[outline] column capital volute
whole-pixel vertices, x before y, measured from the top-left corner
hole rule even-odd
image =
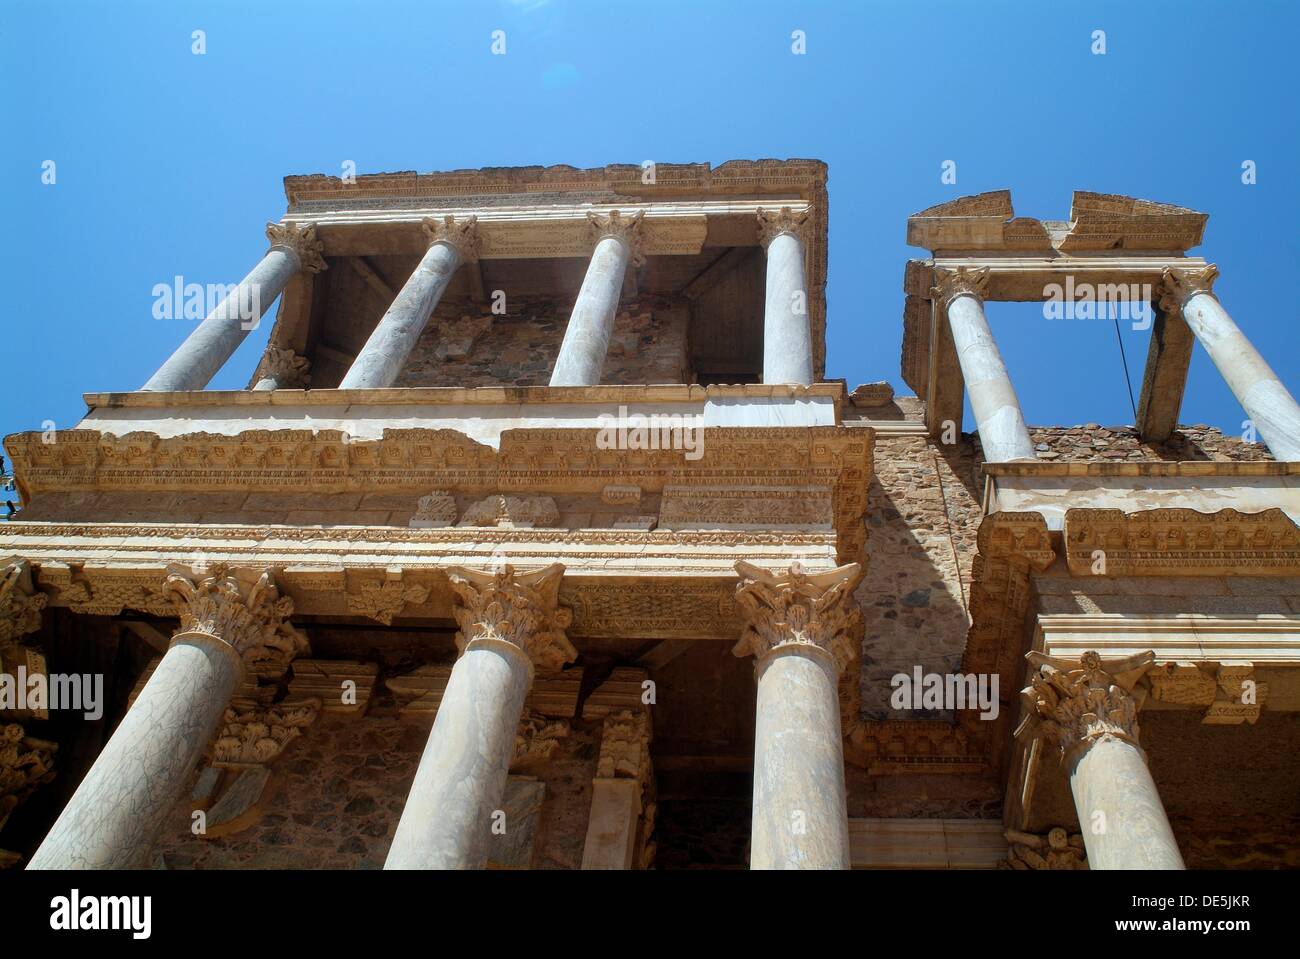
[[[429,247],[437,243],[443,243],[455,248],[463,262],[472,262],[479,258],[481,247],[476,215],[458,217],[449,214],[441,217],[427,217],[420,222]]]
[[[855,563],[818,573],[807,573],[797,561],[786,570],[771,572],[744,561],[738,561],[736,567],[741,579],[735,595],[745,619],[742,635],[732,652],[737,656],[753,655],[759,663],[775,653],[817,650],[830,657],[838,675],[857,653],[860,613],[851,595],[862,574],[861,566]]]
[[[1219,274],[1216,264],[1209,264],[1198,268],[1185,268],[1165,267],[1162,273],[1157,299],[1161,311],[1167,314],[1179,313],[1192,296],[1201,293],[1213,296],[1213,285]]]
[[[307,650],[306,640],[288,622],[294,608],[292,598],[280,595],[271,569],[249,572],[233,570],[225,564],[191,567],[172,563],[167,570],[165,589],[181,620],[177,638],[187,634],[200,634],[225,643],[247,667],[257,664],[287,665],[292,658]]]
[[[1088,650],[1078,660],[1055,657],[1032,650],[1026,656],[1031,669],[1029,686],[1021,691],[1026,717],[1015,733],[1044,739],[1057,748],[1068,764],[1096,743],[1106,739],[1121,740],[1138,747],[1139,731],[1137,715],[1146,691],[1136,686],[1154,663],[1154,650],[1118,659],[1103,659],[1097,651]]]
[[[783,234],[793,236],[802,243],[806,243],[809,224],[809,214],[808,210],[797,212],[793,211],[791,207],[785,206],[778,209],[760,208],[756,211],[759,244],[766,250],[774,238]]]
[[[316,237],[314,225],[301,226],[291,223],[268,223],[266,227],[266,235],[272,250],[279,249],[292,253],[298,261],[301,270],[311,273],[318,273],[328,268],[322,254],[324,243]]]
[[[454,613],[460,629],[455,640],[462,653],[480,644],[486,646],[506,644],[522,651],[537,668],[557,671],[577,657],[577,652],[564,633],[572,620],[571,610],[558,604],[558,596],[564,565],[556,563],[539,570],[520,572],[508,564],[490,571],[455,566],[448,570],[448,578],[458,601]]]
[[[26,559],[16,556],[0,558],[0,647],[10,645],[23,636],[40,629],[42,611],[48,603],[48,596],[36,589],[31,564]]]
[[[632,263],[638,267],[644,264],[645,260],[642,247],[644,210],[637,210],[625,217],[619,210],[612,210],[607,213],[587,212],[590,241],[593,247],[605,238],[613,238],[623,243],[629,250]]]
[[[959,266],[955,270],[935,269],[935,284],[931,291],[931,297],[947,308],[956,297],[964,295],[975,297],[982,302],[986,299],[990,272],[989,267],[971,267]]]

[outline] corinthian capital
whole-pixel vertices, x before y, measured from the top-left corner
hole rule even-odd
[[[1197,293],[1213,294],[1212,286],[1218,275],[1217,265],[1209,264],[1202,268],[1190,269],[1177,269],[1169,266],[1163,270],[1158,299],[1160,309],[1167,314],[1179,312],[1190,298]]]
[[[588,211],[587,216],[591,241],[594,245],[604,238],[613,237],[626,245],[630,251],[632,262],[637,266],[643,265],[645,258],[642,251],[642,234],[641,227],[644,216],[644,211],[637,210],[628,217],[624,217],[618,210],[612,210],[606,215]]]
[[[446,215],[440,218],[426,218],[422,220],[422,228],[430,246],[435,243],[442,242],[455,248],[464,262],[477,261],[480,250],[480,240],[477,228],[477,217],[472,215],[458,219],[451,215]]]
[[[265,352],[262,363],[263,375],[275,379],[279,388],[304,388],[310,381],[310,361],[292,350],[269,345]]]
[[[861,567],[855,563],[822,573],[806,574],[799,563],[792,564],[788,571],[771,573],[741,560],[735,566],[742,579],[735,596],[746,618],[742,637],[732,651],[737,656],[754,655],[758,660],[776,651],[793,647],[815,647],[832,656],[837,672],[843,670],[856,654],[856,627],[861,616],[852,598],[852,591],[861,576]]]
[[[524,652],[535,665],[543,669],[556,670],[576,658],[577,652],[563,632],[571,621],[571,611],[558,605],[558,591],[564,568],[562,564],[553,564],[541,570],[518,574],[510,564],[493,572],[456,567],[449,570],[449,579],[459,601],[454,614],[461,629],[455,640],[462,652],[478,643],[507,643]]]
[[[287,665],[292,658],[306,649],[306,641],[287,621],[293,610],[293,599],[280,595],[269,569],[262,572],[250,586],[223,565],[193,570],[174,565],[168,569],[165,588],[177,610],[181,623],[179,633],[198,633],[212,637],[230,646],[247,667],[256,664]]]
[[[22,636],[37,631],[41,625],[41,613],[48,601],[48,597],[35,589],[30,562],[17,557],[8,557],[0,561],[0,648],[15,642]]]
[[[1150,651],[1115,660],[1103,660],[1096,651],[1086,651],[1078,661],[1058,658],[1035,652],[1028,653],[1027,658],[1033,670],[1030,686],[1021,691],[1027,718],[1017,731],[1017,735],[1027,732],[1040,736],[1059,748],[1067,759],[1102,739],[1112,738],[1138,744],[1138,701],[1133,692],[1138,681],[1154,663],[1154,652]]]
[[[765,250],[773,239],[782,234],[792,235],[802,242],[807,241],[807,228],[809,215],[807,211],[796,213],[789,207],[781,207],[778,211],[760,207],[757,213],[759,242]]]
[[[946,306],[955,298],[962,295],[970,295],[983,300],[987,294],[989,267],[971,268],[959,267],[955,270],[938,269],[935,273],[936,284],[931,291],[932,298]]]
[[[266,234],[272,249],[278,248],[290,251],[297,257],[301,269],[307,272],[316,273],[326,270],[327,266],[322,256],[323,242],[316,238],[314,226],[300,227],[294,224],[267,223]]]

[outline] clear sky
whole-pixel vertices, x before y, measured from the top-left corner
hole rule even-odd
[[[352,160],[358,173],[516,165],[812,157],[829,163],[828,375],[856,383],[887,379],[905,394],[899,371],[904,261],[923,252],[904,245],[907,215],[956,196],[1010,187],[1017,215],[1066,220],[1073,189],[1127,194],[1186,206],[1211,214],[1201,254],[1220,265],[1220,300],[1293,392],[1300,393],[1300,335],[1296,287],[1300,215],[1296,3],[1124,2],[711,2],[707,0],[487,0],[480,2],[249,1],[0,2],[0,215],[5,308],[0,433],[73,425],[84,412],[83,391],[137,389],[185,336],[193,323],[152,318],[153,286],[181,275],[191,282],[235,283],[264,252],[263,224],[284,212],[283,174],[341,171]],[[1046,321],[1038,307],[997,304],[989,315],[1030,424],[1132,423],[1114,328],[1109,321]],[[1239,433],[1244,414],[1198,345],[1180,418]],[[269,331],[269,321],[251,335],[211,386],[245,387]],[[1122,325],[1136,394],[1150,336]],[[956,162],[957,184],[940,182],[945,159]],[[491,53],[494,30],[506,31],[506,55]],[[1254,160],[1257,183],[1242,184],[1242,163]],[[192,53],[194,30],[205,31],[206,53]],[[794,30],[805,33],[806,53],[791,52]],[[41,183],[46,160],[55,161],[55,184]],[[1105,54],[1093,53],[1096,30],[1105,31]]]

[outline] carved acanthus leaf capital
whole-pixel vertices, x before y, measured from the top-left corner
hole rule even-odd
[[[738,656],[753,655],[759,660],[775,651],[792,647],[813,646],[832,656],[837,670],[841,672],[856,654],[857,636],[855,631],[861,616],[851,592],[863,573],[856,563],[821,573],[807,574],[799,563],[792,564],[788,571],[772,573],[741,560],[735,565],[743,581],[735,594],[746,620],[742,637],[732,651]]]
[[[594,245],[604,238],[612,237],[622,242],[630,251],[632,263],[636,266],[644,265],[645,259],[642,249],[642,222],[644,218],[644,211],[639,210],[626,217],[618,210],[613,210],[606,214],[601,214],[591,211],[587,213],[591,241]]]
[[[1139,699],[1134,693],[1135,686],[1154,663],[1154,652],[1150,651],[1115,660],[1103,660],[1098,652],[1087,650],[1077,662],[1032,651],[1026,656],[1031,666],[1031,685],[1021,691],[1027,717],[1015,734],[1029,733],[1040,736],[1059,748],[1066,759],[1096,742],[1108,738],[1119,739],[1137,745],[1139,732],[1137,718]]]
[[[212,762],[215,766],[236,768],[268,764],[278,757],[287,745],[316,720],[321,708],[321,700],[314,698],[266,706],[258,704],[232,704],[225,712],[222,725],[212,745]]]
[[[280,248],[292,252],[297,258],[303,271],[311,273],[318,273],[328,268],[322,254],[324,243],[316,238],[315,226],[300,227],[294,224],[267,223],[266,234],[272,249]]]
[[[310,383],[310,361],[292,350],[268,345],[262,361],[262,376],[274,378],[278,387],[287,389],[304,388]]]
[[[195,632],[214,637],[232,647],[247,667],[261,663],[287,664],[292,658],[306,650],[307,642],[287,621],[293,610],[293,599],[279,594],[270,569],[263,571],[251,585],[245,584],[223,564],[193,570],[177,565],[169,566],[165,586],[181,620],[179,633]]]
[[[773,239],[783,234],[794,236],[802,243],[806,243],[809,223],[809,214],[807,210],[796,213],[789,207],[782,207],[776,210],[761,207],[756,214],[758,225],[758,238],[761,245],[765,251]]]
[[[451,246],[457,250],[463,262],[470,262],[478,259],[481,247],[477,224],[477,217],[473,215],[457,218],[450,214],[439,218],[426,218],[422,220],[422,228],[429,245],[441,242]]]
[[[1198,293],[1213,295],[1213,285],[1219,274],[1216,264],[1209,264],[1202,268],[1186,269],[1167,267],[1163,270],[1158,293],[1158,301],[1161,311],[1167,314],[1179,313],[1191,297]]]
[[[48,597],[35,588],[31,566],[27,560],[16,557],[8,557],[0,561],[0,647],[7,646],[17,641],[21,636],[37,631],[41,625],[41,613],[48,602]]]
[[[988,267],[970,268],[962,266],[955,270],[937,269],[935,273],[936,284],[931,290],[931,297],[946,307],[957,297],[963,295],[973,296],[983,301],[987,294],[990,271]]]
[[[540,669],[558,670],[576,658],[577,652],[564,633],[572,618],[570,610],[558,604],[558,591],[564,568],[562,564],[553,564],[541,570],[519,573],[509,564],[490,572],[459,567],[449,569],[449,580],[459,600],[455,612],[460,631],[455,639],[462,652],[478,641],[500,641],[519,647]]]

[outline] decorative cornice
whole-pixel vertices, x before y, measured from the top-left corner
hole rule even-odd
[[[742,581],[736,592],[736,599],[745,617],[745,624],[741,639],[732,650],[736,656],[753,655],[759,662],[774,652],[791,648],[814,647],[831,656],[838,675],[856,654],[853,637],[860,615],[851,593],[862,575],[861,567],[854,563],[829,571],[809,575],[797,561],[787,571],[772,573],[743,560],[735,564]]]
[[[1192,296],[1201,293],[1213,296],[1213,285],[1219,274],[1216,264],[1209,264],[1199,269],[1177,269],[1167,266],[1162,272],[1162,279],[1157,295],[1160,309],[1166,313],[1179,313]]]
[[[940,303],[946,308],[956,297],[964,295],[972,296],[982,301],[986,297],[990,272],[989,267],[975,268],[959,267],[955,270],[937,269],[935,273],[935,285],[931,290],[931,298]]]
[[[589,234],[593,246],[603,239],[611,237],[621,242],[628,248],[632,264],[639,267],[644,264],[642,224],[645,213],[639,209],[626,218],[619,210],[612,210],[607,216],[588,211]]]
[[[275,379],[278,388],[287,389],[305,389],[310,382],[310,361],[292,350],[269,345],[262,358],[260,374],[254,378],[270,377]]]
[[[1030,677],[1031,685],[1022,690],[1026,716],[1016,733],[1040,737],[1059,748],[1067,763],[1096,742],[1108,739],[1119,739],[1137,746],[1139,733],[1137,718],[1139,702],[1133,691],[1137,683],[1154,664],[1154,653],[1150,651],[1121,659],[1105,661],[1096,651],[1088,651],[1076,662],[1031,651],[1025,657],[1035,670]]]
[[[426,218],[422,220],[422,228],[429,246],[440,242],[456,248],[463,262],[470,262],[479,259],[480,243],[477,226],[477,217],[472,215],[458,219],[450,214],[440,218]]]
[[[321,708],[321,700],[307,699],[295,702],[284,702],[269,706],[252,703],[234,703],[226,710],[222,725],[212,745],[212,765],[225,768],[239,768],[269,764],[277,758],[288,744],[316,720]]]
[[[178,565],[169,566],[165,586],[181,619],[179,633],[198,633],[212,637],[229,645],[247,666],[268,662],[285,664],[307,648],[306,640],[287,622],[293,610],[293,599],[279,595],[270,569],[264,570],[250,586],[243,583],[222,563],[209,568],[188,569]]]
[[[558,604],[558,590],[565,567],[557,563],[540,570],[518,573],[508,564],[493,572],[456,567],[449,571],[448,578],[459,601],[454,614],[461,629],[456,638],[457,646],[464,652],[480,642],[504,643],[517,647],[540,669],[558,670],[576,658],[577,652],[563,632],[573,619],[570,610]]]
[[[0,649],[13,644],[22,636],[39,630],[41,625],[41,613],[48,602],[48,596],[36,590],[30,563],[26,559],[12,556],[0,560]]]
[[[1104,576],[1230,575],[1287,576],[1300,575],[1300,529],[1280,508],[1269,508],[1256,513],[1243,513],[1229,507],[1211,514],[1183,508],[1166,508],[1129,512],[1113,509],[1069,509],[1065,512],[1064,531],[1068,568],[1081,577],[1099,573],[1098,559],[1104,559]]]
[[[292,253],[299,262],[301,270],[310,273],[318,273],[328,268],[322,254],[324,243],[316,238],[315,227],[310,225],[303,228],[291,223],[267,223],[266,234],[272,249],[281,249]]]
[[[765,251],[773,239],[783,234],[793,236],[802,243],[807,243],[810,215],[808,211],[794,212],[788,205],[775,210],[763,208],[757,210],[758,236],[760,244]]]

